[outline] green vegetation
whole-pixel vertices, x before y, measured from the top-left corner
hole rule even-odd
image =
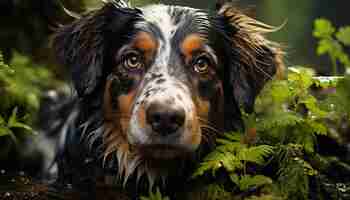
[[[316,72],[309,68],[290,66],[286,80],[272,80],[257,99],[254,114],[244,114],[246,133],[226,133],[219,139],[217,148],[203,159],[191,179],[200,179],[204,177],[214,177],[214,181],[202,188],[206,194],[204,199],[292,199],[350,199],[350,156],[343,152],[348,152],[350,125],[350,75],[345,73],[350,70],[350,60],[344,49],[350,46],[350,26],[337,29],[327,19],[317,19],[313,34],[318,40],[317,55],[328,55],[332,64],[332,77],[318,77]],[[46,21],[41,16],[40,12],[31,13],[36,1],[14,1],[16,9],[10,10],[2,25],[3,31],[0,35],[0,45],[6,59],[0,54],[0,162],[7,159],[10,151],[24,151],[21,146],[25,138],[35,135],[35,123],[42,92],[59,84],[50,70],[36,63],[52,63],[50,57],[46,56],[47,38],[50,32]],[[97,6],[101,3],[93,0],[78,1],[62,0],[65,7],[82,12],[84,5]],[[141,197],[142,200],[168,200],[158,190],[147,197]],[[132,5],[141,5],[149,3],[149,1],[133,0]],[[292,26],[305,27],[301,20],[296,20]],[[284,9],[266,9],[269,10],[282,11]],[[309,1],[305,7],[309,8],[311,4]],[[307,43],[297,42],[303,45]],[[21,52],[24,56],[15,52]],[[60,73],[61,69],[55,69]]]
[[[206,156],[194,175],[194,179],[204,175],[218,177],[215,172],[223,170],[227,176],[225,184],[232,184],[232,187],[219,193],[214,191],[216,199],[226,199],[228,193],[235,199],[344,199],[350,198],[350,183],[348,177],[350,173],[350,158],[336,151],[343,148],[349,143],[347,135],[350,129],[350,76],[338,77],[317,77],[312,69],[300,67],[289,67],[287,80],[274,80],[267,85],[262,93],[257,99],[254,114],[244,114],[246,129],[246,133],[225,133],[223,138],[218,139],[218,146],[213,152]],[[323,19],[315,21],[315,30],[314,35],[320,39],[318,50],[319,54],[327,53],[331,59],[335,59],[333,63],[341,63],[345,68],[349,66],[349,59],[340,45],[349,45],[349,27],[342,28],[332,37],[335,31],[330,22]],[[222,184],[213,183],[219,190],[223,190]]]
[[[337,62],[341,63],[344,66],[350,68],[350,60],[348,55],[344,52],[343,45],[350,46],[350,26],[341,27],[337,32],[336,29],[331,23],[331,22],[325,19],[317,19],[315,22],[315,28],[313,34],[316,38],[320,39],[318,44],[317,53],[319,55],[328,54],[332,62],[333,71],[333,75],[337,75],[338,71]]]
[[[13,61],[8,65],[4,63],[1,52],[0,55],[0,91],[1,95],[0,114],[0,140],[1,144],[0,149],[0,160],[7,157],[7,153],[17,147],[21,146],[23,140],[31,134],[36,134],[32,127],[35,121],[37,112],[39,108],[42,91],[51,87],[56,84],[50,72],[45,68],[41,66],[35,65],[26,57],[16,54],[15,55]]]

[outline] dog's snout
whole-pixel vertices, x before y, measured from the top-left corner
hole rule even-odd
[[[176,105],[168,104],[164,102],[154,102],[149,105],[149,106],[146,112],[146,117],[147,123],[151,126],[153,131],[163,136],[166,136],[174,133],[180,128],[184,125],[185,119],[185,109],[180,106]]]

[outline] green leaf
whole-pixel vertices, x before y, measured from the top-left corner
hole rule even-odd
[[[265,158],[270,156],[273,152],[273,147],[268,145],[261,145],[257,146],[248,148],[245,148],[240,151],[239,152],[237,157],[242,161],[247,161],[252,162],[257,164],[262,165],[265,163]]]
[[[275,81],[271,86],[271,95],[273,99],[274,102],[281,102],[285,101],[292,96],[291,95],[289,91],[288,81]]]
[[[11,128],[13,124],[17,122],[17,115],[18,109],[16,106],[12,111],[12,113],[8,121],[8,126]]]
[[[11,129],[9,128],[4,126],[0,126],[0,137],[5,136],[9,136],[16,145],[18,145],[18,141],[15,135]]]
[[[258,125],[257,123],[257,129],[260,131],[268,131],[275,128],[279,128],[284,127],[297,125],[296,124],[303,121],[303,118],[295,113],[294,112],[279,110],[281,111],[276,112],[271,115],[269,115],[262,119]]]
[[[7,127],[0,125],[0,137],[5,136],[9,136],[10,135],[12,131]]]
[[[290,67],[288,70],[288,84],[291,86],[296,87],[299,89],[308,89],[313,83],[313,77],[315,73],[313,69],[298,66],[296,67]]]
[[[305,121],[309,127],[307,128],[310,130],[314,133],[318,134],[319,135],[327,135],[328,129],[325,125],[324,123],[314,121],[310,120],[307,120]]]
[[[28,133],[36,134],[31,127],[23,123],[19,122],[13,122],[15,123],[11,124],[11,128],[21,128],[26,130],[30,132]]]
[[[33,107],[35,109],[39,109],[40,105],[40,103],[39,96],[37,94],[33,93],[28,93],[26,96],[26,102],[27,102],[29,106]]]
[[[2,116],[0,114],[0,126],[3,125],[7,124],[6,123],[6,122]]]
[[[335,40],[329,39],[323,39],[325,40],[320,40],[317,49],[317,53],[318,55],[322,55],[328,53],[332,55],[333,54],[338,54],[335,52],[339,52],[340,49],[342,49],[341,45],[337,42]]]
[[[223,166],[222,165],[220,162],[221,161],[213,160],[207,160],[209,161],[205,161],[200,164],[200,168],[199,166],[194,173],[193,172],[192,178],[195,178],[204,175],[205,172],[211,171],[214,175],[216,171]]]
[[[228,132],[230,133],[226,133],[225,132],[224,137],[230,140],[231,141],[233,141],[240,142],[242,138],[242,134],[237,132]]]
[[[301,138],[299,139],[301,140],[296,142],[303,144],[304,149],[306,153],[311,154],[315,152],[315,139],[314,135],[308,134],[306,135],[305,135]]]
[[[314,30],[313,35],[317,38],[322,38],[331,37],[332,35],[335,31],[335,29],[330,21],[322,18],[315,20],[314,25]]]
[[[17,116],[18,108],[16,108],[18,107],[14,108],[8,122],[8,127],[11,128],[21,128],[26,130],[30,133],[33,133],[34,135],[33,129],[29,126],[25,124],[18,121]]]
[[[324,118],[327,114],[327,112],[323,110],[320,109],[318,103],[317,99],[313,96],[311,95],[306,95],[302,101],[301,99],[299,103],[301,103],[305,105],[309,112],[309,115],[311,119],[316,120],[314,119]]]
[[[279,170],[278,173],[278,179],[277,179],[279,186],[280,184],[280,189],[282,193],[288,195],[288,199],[308,199],[309,185],[309,179],[307,173],[305,173],[305,170],[304,165],[305,161],[299,157],[296,157],[291,159],[286,159],[280,164],[282,165]]]
[[[244,175],[239,177],[234,175],[230,175],[231,180],[236,184],[238,185],[241,191],[246,191],[253,187],[259,187],[265,185],[269,185],[273,183],[272,179],[268,177],[261,175],[254,175],[256,176],[248,175]]]
[[[336,38],[340,41],[345,45],[348,45],[349,47],[350,43],[350,26],[345,26],[347,27],[341,27],[337,33],[336,34]]]

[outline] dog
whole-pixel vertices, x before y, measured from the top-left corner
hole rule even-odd
[[[265,38],[265,34],[274,31],[274,28],[247,16],[232,4],[218,4],[215,12],[186,7],[157,4],[134,9],[122,1],[107,0],[102,8],[89,12],[73,22],[60,28],[53,37],[53,48],[59,62],[71,70],[71,76],[76,95],[70,102],[71,106],[62,126],[56,159],[58,166],[58,180],[80,186],[85,182],[94,183],[98,180],[108,182],[106,177],[116,177],[124,186],[145,184],[151,188],[159,183],[184,178],[215,145],[215,140],[221,133],[245,129],[240,115],[242,110],[249,113],[253,111],[255,99],[267,81],[283,69],[282,57],[283,53],[279,45]]]

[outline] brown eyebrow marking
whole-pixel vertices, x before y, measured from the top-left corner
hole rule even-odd
[[[152,35],[146,32],[142,31],[142,32],[137,33],[135,38],[134,41],[133,47],[134,47],[143,51],[147,53],[149,52],[150,53],[154,51],[157,47],[158,46],[157,42],[153,37]]]
[[[185,38],[181,44],[181,49],[183,54],[185,55],[186,59],[191,58],[193,52],[200,49],[204,47],[204,41],[202,37],[198,34],[190,34]]]

